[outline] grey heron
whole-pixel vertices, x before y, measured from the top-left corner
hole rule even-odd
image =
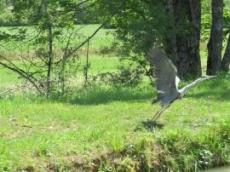
[[[216,77],[214,76],[204,76],[197,79],[191,83],[180,89],[178,87],[180,80],[177,74],[177,70],[173,63],[172,63],[170,59],[168,59],[166,55],[158,49],[152,48],[149,53],[150,62],[153,67],[154,65],[154,70],[156,79],[157,95],[157,100],[160,101],[161,105],[162,105],[162,109],[155,114],[153,118],[155,120],[176,100],[182,98],[188,91],[190,89],[195,86],[199,83],[205,80],[207,80]]]

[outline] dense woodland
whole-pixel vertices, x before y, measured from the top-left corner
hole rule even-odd
[[[162,171],[194,171],[203,170],[219,166],[229,165],[230,159],[230,102],[230,77],[229,73],[230,57],[230,0],[50,0],[0,0],[0,171],[8,172],[63,171],[137,172]],[[151,104],[153,98],[157,96],[155,70],[148,53],[153,46],[166,54],[176,67],[183,86],[192,80],[205,75],[215,75],[216,77],[195,87],[181,100],[176,102],[166,110],[158,121],[152,121],[153,114],[159,110],[160,104]]]

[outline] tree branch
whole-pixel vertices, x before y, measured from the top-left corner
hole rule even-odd
[[[10,70],[24,78],[30,82],[36,89],[40,94],[44,94],[43,93],[39,86],[36,84],[37,80],[30,74],[22,69],[21,69],[11,62],[5,58],[1,56],[0,57],[2,58],[12,65],[12,66],[9,65],[1,61],[0,60],[0,65],[4,67],[9,70]]]
[[[68,56],[69,58],[71,56],[83,46],[95,36],[104,25],[104,23],[100,25],[92,34],[79,45],[76,47],[71,51],[69,51]]]

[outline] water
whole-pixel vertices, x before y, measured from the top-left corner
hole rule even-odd
[[[226,166],[226,167],[213,168],[213,169],[206,170],[203,172],[230,172],[230,166]]]

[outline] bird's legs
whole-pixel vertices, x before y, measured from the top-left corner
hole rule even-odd
[[[170,106],[170,104],[166,104],[168,105],[163,106],[160,110],[156,112],[152,119],[155,121],[159,118],[164,111]]]

